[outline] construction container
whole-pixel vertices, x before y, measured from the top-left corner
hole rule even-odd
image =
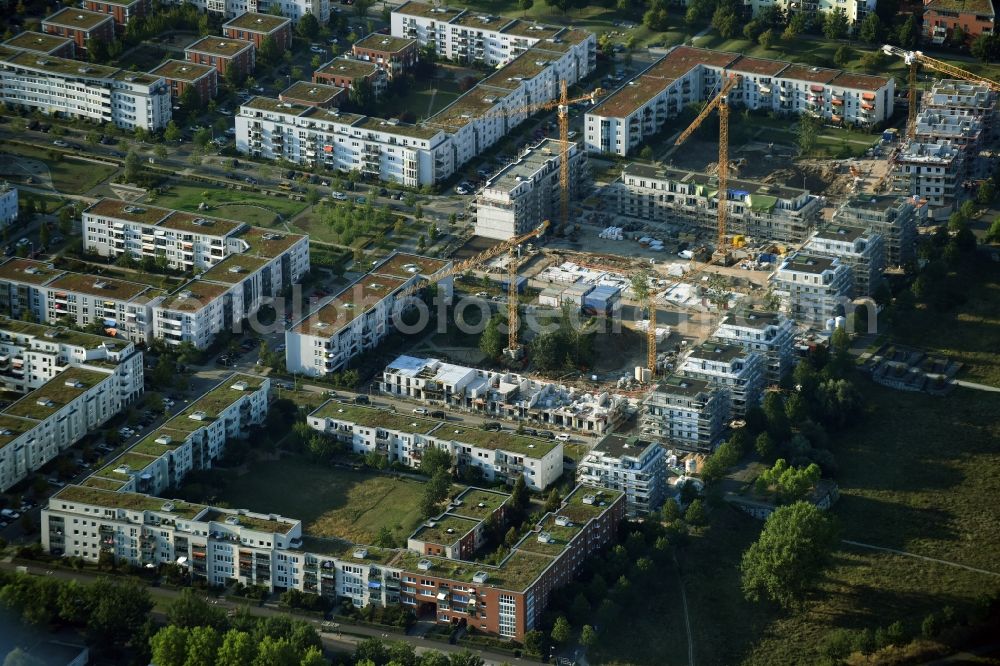
[[[528,283],[528,278],[524,276],[517,276],[514,281],[515,281],[516,290],[518,294],[523,293]],[[509,288],[509,283],[507,279],[500,280],[500,285],[506,294]]]
[[[595,287],[589,284],[573,284],[565,289],[561,295],[561,303],[568,304],[581,310],[584,304],[584,299]]]
[[[601,285],[596,287],[588,294],[584,297],[583,304],[583,309],[585,313],[593,315],[606,315],[610,313],[621,299],[621,289],[617,287]]]
[[[543,306],[558,308],[561,303],[562,288],[551,287],[542,290],[539,296],[539,304]]]

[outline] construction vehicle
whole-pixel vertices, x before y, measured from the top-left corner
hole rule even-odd
[[[560,147],[560,191],[561,199],[559,231],[565,230],[568,226],[570,189],[569,176],[569,108],[571,104],[583,102],[595,103],[596,99],[606,93],[600,87],[585,95],[571,99],[568,96],[568,87],[566,79],[561,79],[560,84],[560,94],[559,99],[551,101],[511,108],[501,108],[495,107],[476,117],[485,118],[495,115],[506,116],[516,115],[522,113],[529,115],[542,111],[557,109]]]
[[[682,132],[675,142],[676,146],[682,145],[714,110],[718,108],[720,126],[719,130],[718,171],[719,190],[717,212],[717,252],[725,254],[728,207],[728,173],[730,165],[728,155],[728,119],[729,115],[728,96],[733,87],[739,84],[742,78],[738,73],[726,79],[720,91],[703,109],[687,129]]]
[[[912,139],[915,134],[918,99],[917,98],[917,73],[920,65],[924,66],[950,77],[987,86],[994,92],[1000,92],[1000,83],[978,75],[945,62],[925,55],[920,51],[910,51],[891,45],[883,45],[882,50],[885,54],[902,58],[909,67],[907,138]]]

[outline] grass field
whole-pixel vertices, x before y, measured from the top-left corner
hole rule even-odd
[[[451,82],[430,81],[426,82],[415,82],[412,89],[406,96],[399,100],[399,108],[409,110],[415,114],[418,121],[423,120],[433,115],[457,99],[460,94]]]
[[[279,461],[267,461],[254,464],[248,473],[229,482],[220,497],[230,506],[283,515],[302,520],[304,532],[314,536],[337,537],[361,543],[371,543],[382,527],[388,527],[400,543],[410,534],[420,520],[419,501],[424,485],[416,481],[395,479],[391,477],[326,467],[295,457],[286,457]]]
[[[200,203],[204,201],[212,207],[209,213],[221,217],[243,221],[256,226],[273,226],[279,214],[286,219],[297,214],[306,208],[307,204],[303,202],[290,200],[284,197],[272,197],[253,192],[226,189],[199,184],[195,185],[171,184],[167,192],[156,196],[155,203],[160,206],[196,212]]]
[[[1,155],[6,159],[15,158],[27,158],[44,163],[48,169],[53,187],[60,192],[75,194],[85,193],[110,177],[117,171],[117,167],[80,160],[67,157],[57,160],[52,159],[50,151],[28,146],[7,143],[3,146]]]

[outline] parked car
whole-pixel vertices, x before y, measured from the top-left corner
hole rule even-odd
[[[566,433],[562,433],[555,435],[555,439],[559,441],[566,442],[570,441],[570,435]]]
[[[436,410],[429,413],[432,418],[446,419],[446,415],[444,411],[440,410]]]
[[[554,434],[549,431],[538,431],[537,436],[542,438],[551,440],[554,439]]]
[[[488,431],[501,431],[503,428],[502,424],[494,421],[495,422],[487,422],[482,425],[482,429]]]
[[[332,199],[339,201],[344,201],[348,198],[343,192],[333,191],[330,195]]]
[[[0,513],[5,519],[14,520],[18,519],[20,517],[20,513],[11,509],[1,509]]]
[[[69,146],[69,145],[66,141],[59,139],[53,141],[53,145],[58,147],[62,147],[64,148]]]
[[[415,408],[413,408],[412,411],[414,414],[423,415],[427,415],[429,412],[429,410],[425,408],[419,407]]]
[[[364,395],[356,395],[354,399],[354,404],[361,404],[366,405],[370,404],[370,400],[368,396]]]

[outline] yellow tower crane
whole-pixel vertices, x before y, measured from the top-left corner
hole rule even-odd
[[[729,167],[728,152],[728,123],[729,111],[727,98],[730,92],[741,80],[741,76],[737,74],[729,77],[724,83],[720,91],[703,109],[687,129],[683,131],[674,144],[678,146],[685,142],[710,114],[713,110],[718,109],[720,125],[719,135],[718,172],[719,188],[717,218],[717,251],[725,251],[728,208],[728,171]]]
[[[994,92],[1000,92],[1000,83],[978,75],[945,62],[925,55],[920,51],[910,51],[891,45],[883,45],[882,50],[885,54],[902,58],[909,67],[909,73],[907,138],[913,139],[915,132],[918,101],[917,88],[917,73],[920,65],[924,66],[950,77],[987,86]]]

